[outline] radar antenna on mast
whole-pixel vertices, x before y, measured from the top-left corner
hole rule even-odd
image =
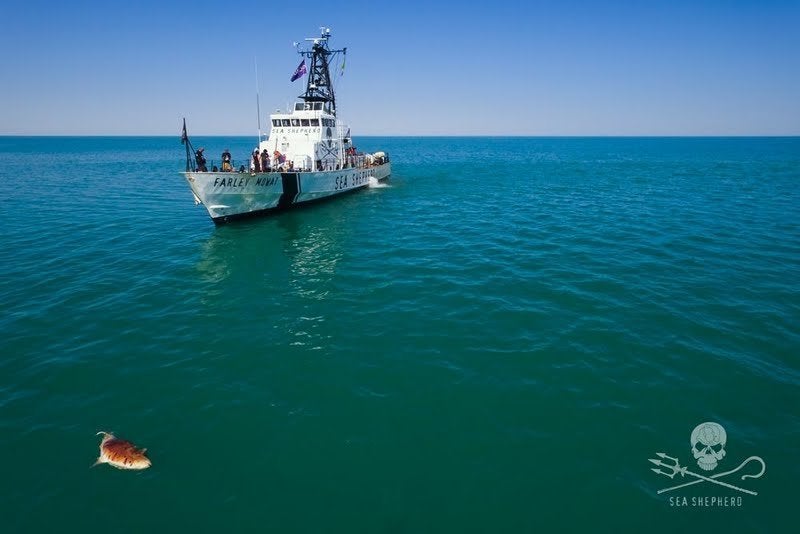
[[[337,54],[344,53],[345,49],[335,50],[328,49],[328,40],[331,34],[330,27],[320,27],[321,37],[308,38],[304,40],[311,42],[312,46],[310,50],[297,49],[300,55],[310,59],[307,82],[305,93],[299,96],[306,102],[330,102],[331,113],[335,114],[336,110],[335,97],[329,69],[330,62]]]

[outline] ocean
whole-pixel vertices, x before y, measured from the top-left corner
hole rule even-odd
[[[183,180],[184,151],[178,137],[0,137],[0,193],[3,220],[0,242],[0,531],[5,532],[458,532],[794,532],[800,437],[800,138],[354,138],[359,150],[389,152],[394,172],[387,184],[301,209],[216,227]],[[102,429],[147,448],[153,466],[141,472],[94,466]],[[212,161],[227,147],[242,161],[254,148],[254,138],[193,138]]]

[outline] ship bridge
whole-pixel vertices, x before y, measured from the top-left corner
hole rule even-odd
[[[270,114],[271,127],[268,139],[260,143],[259,150],[267,149],[271,154],[280,153],[293,168],[307,171],[334,170],[343,167],[347,151],[352,145],[347,125],[338,120],[334,114],[331,102],[304,102],[295,102],[294,108],[288,111]]]

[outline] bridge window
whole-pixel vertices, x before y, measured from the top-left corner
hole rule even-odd
[[[301,126],[306,126],[306,127],[310,125],[309,120],[310,119],[301,119]]]
[[[300,102],[299,102],[295,104],[295,109],[296,111],[300,111],[304,109],[304,104]]]
[[[280,127],[281,126],[281,122],[280,119],[272,119],[272,125],[276,127]]]
[[[291,124],[289,119],[281,119],[282,126],[285,127],[289,127]]]
[[[292,126],[296,127],[300,126],[300,120],[298,119],[291,119],[292,125]]]
[[[319,127],[320,125],[319,119],[315,119],[310,119],[310,122],[311,126]]]
[[[320,102],[315,102],[314,105],[314,110],[317,111],[322,110],[322,103]]]

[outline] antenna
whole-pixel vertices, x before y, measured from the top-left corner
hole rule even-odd
[[[256,86],[257,108],[257,113],[258,135],[258,144],[259,146],[262,139],[261,125],[260,122],[260,101],[259,94],[260,90],[259,87],[259,83],[257,63],[257,58],[254,57],[255,65]]]

